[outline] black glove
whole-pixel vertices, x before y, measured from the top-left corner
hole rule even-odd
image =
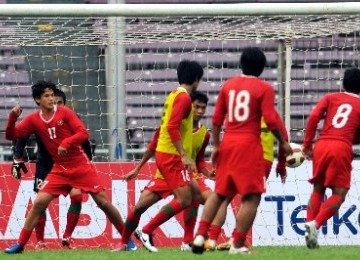
[[[23,173],[27,173],[28,171],[28,170],[24,162],[19,160],[14,160],[12,166],[11,170],[11,174],[17,179],[21,179],[21,171],[23,171]]]

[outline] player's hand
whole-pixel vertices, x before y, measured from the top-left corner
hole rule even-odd
[[[181,160],[183,164],[184,165],[186,170],[188,170],[192,172],[196,172],[197,171],[196,166],[194,161],[189,158],[186,155],[182,155],[184,156],[181,156]]]
[[[16,105],[15,105],[11,111],[13,112],[11,113],[13,113],[18,117],[21,115],[22,111],[22,109],[20,105],[18,104]]]
[[[306,148],[302,147],[302,152],[307,160],[310,160],[312,157],[312,151],[313,153],[311,146],[310,148]]]
[[[216,171],[217,170],[214,169],[210,170],[208,178],[212,180],[215,180],[216,175]]]
[[[23,161],[18,159],[19,160],[14,160],[11,169],[11,173],[15,179],[21,179],[21,175],[23,171],[24,174],[28,172],[28,170],[24,162]]]
[[[283,149],[285,156],[291,155],[293,152],[291,147],[289,143],[290,142],[284,142],[280,144],[279,143],[279,148],[280,146],[282,150]]]
[[[139,170],[136,168],[132,170],[124,176],[123,175],[123,180],[128,181],[136,177],[137,177],[138,173],[139,175]]]
[[[287,174],[287,173],[285,165],[285,161],[278,161],[277,165],[276,166],[276,177],[279,177],[280,176],[282,184],[286,182]]]
[[[66,155],[67,153],[67,149],[61,146],[59,146],[58,149],[58,155]]]

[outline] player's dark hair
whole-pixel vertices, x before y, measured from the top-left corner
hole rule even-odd
[[[179,64],[177,68],[177,75],[179,84],[186,84],[190,85],[194,83],[196,81],[200,81],[203,75],[203,69],[199,63],[195,61],[184,60],[179,63]]]
[[[346,91],[351,93],[358,94],[360,93],[360,70],[357,68],[350,68],[345,71],[343,81],[343,86]]]
[[[64,105],[66,105],[66,96],[65,94],[62,90],[57,88],[54,92],[54,96],[61,97],[63,100]]]
[[[199,91],[195,91],[191,93],[191,96],[192,102],[197,101],[201,102],[199,103],[203,103],[207,104],[208,102],[208,96],[204,93]]]
[[[46,88],[52,89],[55,93],[56,87],[57,86],[53,83],[49,81],[40,80],[31,86],[32,90],[32,97],[33,97],[37,105],[39,105],[39,104],[35,99],[40,99],[42,94],[44,93]]]
[[[266,57],[264,53],[258,48],[256,47],[247,47],[249,48],[245,48],[242,54],[240,59],[240,63],[243,74],[252,76],[259,77],[263,71],[266,64]]]

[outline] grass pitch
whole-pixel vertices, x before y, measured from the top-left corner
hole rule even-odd
[[[205,252],[201,255],[195,255],[190,252],[181,252],[179,248],[159,248],[159,253],[151,253],[143,248],[141,248],[134,252],[119,252],[113,253],[106,249],[76,250],[50,250],[36,251],[26,250],[24,253],[15,255],[8,255],[4,253],[0,253],[0,259],[23,259],[30,260],[35,259],[54,260],[59,259],[64,260],[77,259],[75,260],[84,259],[101,259],[152,260],[160,260],[164,259],[168,260],[183,259],[190,260],[194,259],[198,260],[203,259],[217,260],[230,259],[239,259],[239,257],[247,259],[304,259],[308,260],[313,259],[348,259],[360,259],[360,246],[324,246],[314,250],[310,250],[305,247],[299,247],[295,246],[291,247],[285,247],[275,246],[273,247],[256,247],[252,248],[254,254],[248,255],[231,255],[227,252],[223,251]]]

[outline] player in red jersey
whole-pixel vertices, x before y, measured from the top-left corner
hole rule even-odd
[[[313,176],[309,181],[313,186],[313,191],[310,197],[307,209],[307,217],[305,225],[305,235],[307,247],[311,249],[319,247],[317,239],[318,235],[318,229],[330,218],[334,215],[344,201],[350,186],[351,172],[352,168],[351,163],[353,158],[352,143],[359,143],[360,115],[360,70],[355,68],[345,70],[343,81],[343,85],[345,92],[334,93],[326,95],[319,101],[313,110],[309,115],[303,145],[303,151],[307,158],[312,158],[313,162]],[[324,118],[323,128],[313,148],[312,143],[316,133],[318,122]],[[326,188],[332,189],[332,195],[325,201],[323,201]]]
[[[209,236],[204,245],[205,249],[210,251],[215,249],[222,250],[229,250],[233,242],[232,236],[228,241],[221,244],[217,246],[217,240],[221,232],[221,228],[225,222],[226,218],[227,209],[228,203],[222,203],[225,205],[221,205],[209,229]],[[263,150],[263,156],[265,167],[265,176],[267,180],[271,172],[274,159],[274,144],[275,138],[271,131],[267,127],[263,119],[261,121],[261,133],[260,137]],[[287,177],[286,166],[286,158],[283,152],[279,146],[277,158],[276,173],[276,177],[280,177],[282,183],[285,183]],[[286,141],[288,140],[288,135],[286,129],[282,127],[281,131]]]
[[[197,169],[196,178],[202,198],[204,203],[212,191],[205,183],[203,176],[204,175],[210,178],[214,178],[214,172],[207,169],[205,161],[205,149],[209,143],[210,135],[205,126],[201,125],[200,120],[204,116],[208,100],[208,97],[202,92],[196,91],[191,94],[194,112],[193,125],[193,148],[192,159],[195,160]],[[172,194],[167,184],[160,171],[156,170],[155,174],[145,187],[138,201],[128,214],[125,223],[125,227],[123,232],[121,242],[115,246],[114,251],[121,251],[128,250],[127,245],[130,237],[137,227],[139,223],[141,215],[151,206]],[[183,211],[184,215],[184,238],[181,247],[181,251],[191,251],[191,246],[190,244],[193,240],[193,234],[196,221],[199,203],[192,203],[187,209]],[[155,153],[159,135],[159,129],[157,129],[152,140],[148,145],[147,149],[134,169],[124,176],[124,180],[128,181],[136,177],[139,173],[141,169],[145,164]],[[153,245],[152,238],[150,235],[151,244]]]
[[[70,206],[67,215],[67,223],[63,237],[61,241],[62,245],[70,249],[74,249],[72,235],[80,217],[82,198],[81,190],[73,188],[69,193],[70,199]],[[36,159],[36,165],[34,185],[34,191],[38,192],[47,175],[51,170],[53,163],[51,157],[43,143],[36,137],[37,150]],[[19,180],[21,177],[21,171],[27,170],[22,158],[28,138],[15,140],[14,151],[14,160],[12,168],[12,175]],[[37,241],[35,248],[40,250],[46,248],[46,243],[44,242],[44,238],[46,219],[46,210],[41,215],[35,228],[35,230]],[[66,95],[62,90],[56,89],[54,93],[54,103],[59,106],[63,106],[66,105]],[[89,140],[86,140],[81,146],[91,162],[92,156],[91,146]]]
[[[168,95],[164,104],[164,111],[161,120],[158,142],[156,148],[155,158],[158,169],[162,174],[167,184],[174,194],[174,199],[162,208],[143,228],[139,227],[136,231],[138,236],[145,247],[152,252],[158,252],[157,248],[152,245],[149,240],[151,235],[156,228],[169,219],[182,211],[189,206],[194,201],[193,186],[196,182],[192,180],[192,174],[196,169],[195,162],[191,159],[192,147],[193,118],[192,104],[190,94],[197,89],[203,74],[203,69],[200,64],[195,61],[182,60],[177,67],[177,75],[180,86]]]
[[[46,209],[50,202],[61,194],[66,196],[70,192],[72,188],[77,188],[84,192],[90,193],[95,202],[105,213],[120,234],[123,228],[123,222],[118,211],[112,204],[108,198],[101,183],[101,179],[94,166],[90,161],[80,145],[90,137],[85,127],[73,110],[63,106],[55,106],[54,101],[54,91],[57,89],[54,83],[43,81],[39,81],[32,86],[32,95],[36,103],[41,108],[37,111],[26,116],[21,122],[16,125],[15,124],[22,111],[20,105],[16,105],[9,114],[9,119],[6,128],[6,138],[11,140],[28,137],[32,134],[36,134],[47,149],[54,163],[53,167],[44,182],[39,191],[32,207],[27,217],[19,238],[16,244],[5,250],[5,253],[12,254],[22,253],[42,212]]]
[[[266,64],[266,58],[263,52],[255,47],[245,48],[240,59],[243,75],[233,77],[225,82],[219,93],[213,117],[213,146],[212,161],[216,169],[216,176],[215,191],[206,202],[199,226],[197,234],[194,240],[192,249],[193,253],[203,253],[205,240],[210,225],[221,203],[235,193],[241,194],[241,205],[236,217],[236,230],[234,234],[234,241],[229,251],[232,254],[251,252],[245,245],[246,236],[253,223],[262,194],[265,190],[265,168],[260,138],[261,124],[262,115],[267,126],[278,140],[286,155],[292,152],[290,145],[285,140],[281,132],[283,122],[278,119],[278,114],[274,106],[274,91],[271,85],[258,78],[261,74]],[[223,138],[220,145],[220,138],[221,126],[225,120],[225,129]]]

